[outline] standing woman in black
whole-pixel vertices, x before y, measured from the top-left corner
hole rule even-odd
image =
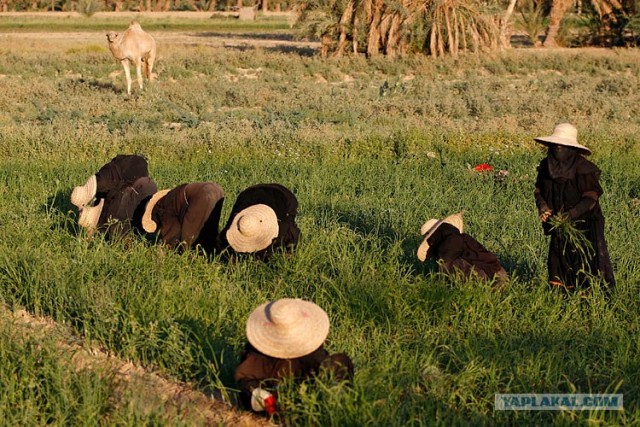
[[[599,202],[599,198],[603,192],[599,182],[601,172],[598,167],[584,157],[592,153],[588,148],[578,143],[576,127],[563,122],[555,127],[552,135],[534,138],[535,141],[547,147],[547,156],[539,163],[534,195],[536,204],[545,234],[551,236],[547,266],[549,285],[570,290],[589,287],[589,279],[584,271],[592,275],[601,275],[610,289],[616,284],[604,234],[605,220]],[[550,219],[554,216],[561,216],[572,221],[576,228],[583,232],[590,243],[591,248],[579,248],[556,228],[551,226]]]

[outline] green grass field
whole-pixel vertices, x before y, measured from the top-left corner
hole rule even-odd
[[[98,345],[174,379],[193,381],[202,390],[233,394],[233,374],[244,339],[244,322],[254,307],[267,300],[291,296],[313,300],[327,311],[332,322],[327,349],[351,354],[357,370],[353,390],[323,384],[306,387],[296,406],[287,395],[285,422],[294,425],[640,425],[640,269],[640,177],[640,64],[635,50],[519,51],[449,59],[416,58],[399,60],[352,58],[325,61],[282,48],[236,49],[174,44],[163,46],[157,63],[158,81],[127,97],[124,76],[108,77],[120,69],[105,45],[16,39],[0,46],[0,299],[9,305],[71,325],[89,345]],[[191,181],[217,181],[226,190],[223,223],[239,191],[259,182],[280,182],[295,191],[300,203],[298,221],[304,237],[294,257],[277,256],[269,264],[243,259],[230,263],[193,253],[177,254],[138,237],[116,242],[88,238],[75,227],[76,215],[69,201],[70,191],[118,153],[140,153],[148,158],[151,175],[162,189]],[[618,285],[608,303],[598,288],[588,297],[558,295],[546,288],[546,239],[538,222],[532,194],[537,162],[545,155],[531,138],[549,133],[560,119],[578,126],[580,142],[593,149],[592,159],[601,169],[606,233]],[[0,364],[9,367],[0,382],[16,392],[3,394],[0,416],[19,424],[87,425],[162,424],[162,419],[131,408],[114,410],[109,405],[110,384],[98,376],[61,372],[48,345],[29,347],[0,326]],[[485,283],[443,280],[432,263],[422,264],[416,259],[420,226],[431,217],[440,218],[463,209],[466,231],[498,255],[513,279],[501,294]],[[624,393],[624,412],[494,412],[494,393],[590,393]],[[470,170],[482,161],[509,172],[503,181]],[[53,384],[37,392],[29,391],[31,377]]]
[[[0,16],[0,32],[20,32],[33,31],[44,32],[77,31],[84,32],[110,30],[122,28],[126,29],[132,18],[137,20],[147,31],[167,31],[171,32],[180,31],[205,31],[213,29],[217,31],[240,32],[259,32],[266,31],[273,33],[289,29],[286,16],[267,16],[260,14],[255,21],[240,21],[236,16],[211,15],[207,17],[182,17],[175,11],[173,15],[169,14],[165,17],[152,17],[142,14],[131,13],[131,16],[104,16],[53,17],[49,15],[45,17],[39,17],[35,15],[21,17],[11,16]]]

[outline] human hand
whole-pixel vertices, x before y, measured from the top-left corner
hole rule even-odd
[[[273,394],[266,390],[259,388],[257,388],[252,391],[251,398],[251,407],[254,411],[259,412],[265,411],[269,415],[274,415],[277,411],[277,403],[276,398]]]
[[[539,216],[540,221],[544,223],[552,216],[552,211],[549,209],[542,211]]]

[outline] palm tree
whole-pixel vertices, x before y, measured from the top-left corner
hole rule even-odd
[[[551,0],[551,8],[549,18],[549,24],[547,28],[543,47],[557,47],[557,42],[556,37],[557,37],[561,22],[573,4],[574,0]],[[617,0],[591,0],[592,5],[599,16],[600,20],[603,24],[603,28],[601,28],[601,32],[607,33],[611,33],[612,27],[619,19],[619,17],[626,14],[624,6]]]
[[[393,57],[415,50],[437,56],[446,54],[457,55],[459,51],[469,50],[474,51],[499,48],[500,44],[501,22],[486,11],[484,0],[298,0],[295,7],[299,14],[298,26],[306,34],[321,38],[323,56],[332,55],[339,56],[347,52],[350,46],[353,53],[364,52],[371,57],[382,54]],[[501,18],[509,19],[511,11]]]

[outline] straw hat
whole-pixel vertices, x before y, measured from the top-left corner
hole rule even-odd
[[[424,239],[417,252],[417,256],[420,261],[425,261],[429,247],[427,240],[437,229],[441,224],[446,223],[451,225],[458,229],[461,234],[463,231],[463,223],[462,212],[453,214],[441,220],[433,219],[428,220],[421,228],[420,232]]]
[[[155,232],[157,230],[157,226],[156,222],[152,220],[152,213],[153,209],[158,201],[165,196],[171,189],[166,189],[157,192],[153,195],[147,203],[146,207],[141,220],[142,227],[146,232],[151,233]]]
[[[251,345],[264,354],[275,358],[288,359],[300,357],[310,354],[323,344],[329,332],[329,318],[325,311],[314,303],[300,299],[285,298],[261,305],[252,312],[247,320],[246,329],[247,338]]]
[[[535,141],[544,145],[555,144],[570,147],[577,148],[582,154],[589,155],[591,154],[591,150],[577,142],[577,129],[572,125],[568,123],[562,123],[555,126],[554,130],[552,135],[533,138]]]
[[[274,210],[270,207],[264,204],[256,204],[244,209],[235,215],[229,228],[226,233],[227,240],[233,249],[238,252],[245,253],[252,253],[267,248],[278,235],[279,230],[278,219]]]
[[[80,208],[87,204],[95,197],[97,190],[97,179],[95,175],[91,175],[88,179],[84,185],[74,187],[70,197],[71,201],[76,207]]]
[[[94,206],[85,206],[80,208],[80,213],[78,223],[81,227],[85,228],[90,231],[96,230],[98,223],[103,207],[104,203],[104,199],[100,199],[99,203]]]

